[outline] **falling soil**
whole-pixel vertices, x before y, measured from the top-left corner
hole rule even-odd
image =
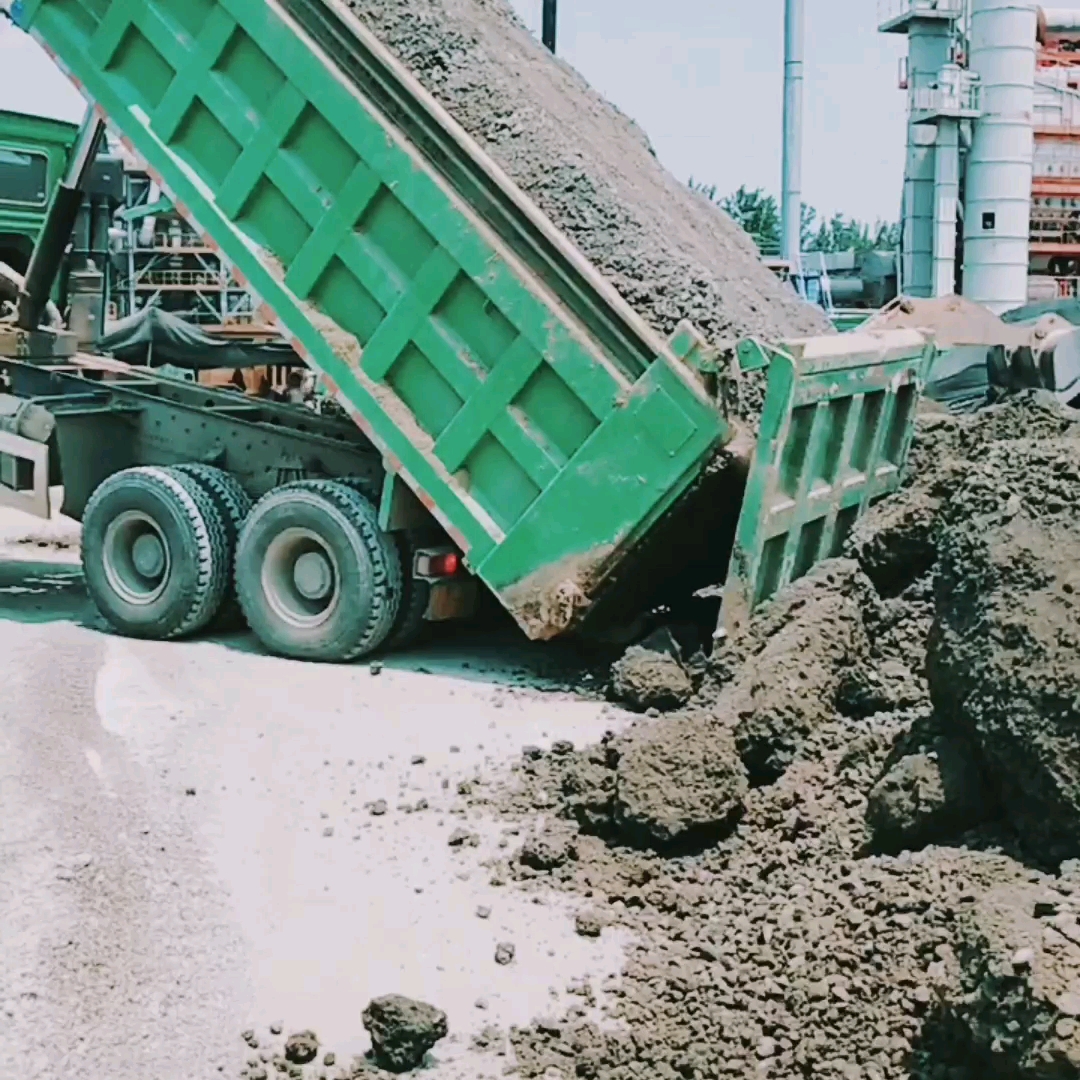
[[[505,0],[350,0],[349,6],[515,182],[584,253],[641,316],[665,337],[686,317],[713,343],[745,334],[761,334],[769,339],[830,330],[821,312],[800,300],[763,265],[751,238],[726,215],[661,166],[641,129],[589,86],[573,68],[552,56],[527,30]]]
[[[1026,393],[968,418],[921,418],[911,483],[857,526],[845,559],[824,563],[754,616],[745,632],[714,655],[694,698],[677,712],[643,717],[622,734],[570,754],[525,753],[500,801],[505,813],[531,815],[555,799],[560,859],[536,860],[537,836],[492,872],[528,887],[560,887],[582,897],[577,932],[594,936],[617,924],[634,935],[625,970],[609,991],[611,1024],[598,1025],[583,1007],[510,1033],[522,1075],[596,1078],[827,1077],[842,1080],[1073,1080],[1080,1077],[1080,866],[1080,764],[1080,619],[1075,551],[1080,550],[1080,417],[1043,395]]]

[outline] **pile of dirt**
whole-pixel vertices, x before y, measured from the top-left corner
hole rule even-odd
[[[913,461],[912,482],[898,495],[874,508],[856,527],[848,547],[883,596],[881,607],[903,634],[890,645],[924,663],[939,733],[962,743],[978,764],[988,787],[1027,856],[1049,867],[1080,853],[1080,698],[1080,612],[1074,595],[1080,580],[1074,569],[1080,520],[1076,494],[1080,473],[1080,416],[1043,392],[1025,392],[964,419],[936,417],[920,425]]]
[[[729,217],[660,166],[643,131],[587,84],[583,77],[540,45],[504,0],[348,0],[351,8],[467,131],[597,267],[640,315],[664,336],[683,319],[690,318],[711,342],[752,333],[771,338],[829,331],[822,312],[802,302],[762,264],[752,240]]]
[[[961,994],[943,1005],[941,1026],[959,1048],[969,1048],[982,1075],[995,1076],[995,1066],[1007,1061],[1017,1077],[1074,1077],[1080,1074],[1080,925],[1076,922],[1080,903],[1080,885],[1067,874],[1063,879],[1049,883],[1049,888],[1038,882],[998,882],[969,905],[957,921],[957,953],[961,960]]]
[[[977,897],[1004,883],[1044,896],[1056,882],[1000,855],[940,848],[895,856],[867,856],[866,796],[884,766],[891,743],[907,730],[903,717],[891,716],[869,721],[831,720],[818,729],[813,759],[799,759],[773,784],[746,792],[743,817],[724,840],[674,858],[578,836],[571,860],[538,880],[573,890],[588,900],[588,927],[625,926],[635,938],[622,978],[609,991],[615,1030],[597,1027],[582,1010],[511,1032],[513,1045],[524,1077],[543,1077],[554,1065],[562,1074],[616,1080],[652,1077],[813,1077],[975,1080],[987,1073],[964,1069],[975,1036],[960,1045],[953,1030],[971,1014],[943,1014],[944,1002],[959,1009],[983,965],[1000,958],[994,950],[962,952],[956,926]],[[536,781],[548,785],[574,773],[573,760],[550,758],[536,764]]]
[[[508,814],[556,806],[562,858],[542,870],[514,855],[495,874],[574,891],[583,898],[582,933],[600,934],[615,923],[631,930],[634,942],[623,976],[612,988],[614,1029],[596,1026],[582,1008],[511,1033],[523,1076],[564,1075],[610,1080],[652,1077],[834,1077],[840,1080],[1078,1080],[1080,1076],[1080,864],[1059,860],[1078,852],[1080,625],[1076,610],[1080,418],[1045,395],[1027,393],[965,419],[931,417],[920,424],[912,483],[858,525],[845,558],[823,564],[754,616],[744,634],[715,654],[694,698],[674,713],[642,717],[623,733],[576,752],[525,755],[501,801]]]

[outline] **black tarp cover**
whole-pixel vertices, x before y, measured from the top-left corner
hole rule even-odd
[[[302,365],[294,351],[286,342],[248,343],[215,338],[177,316],[152,306],[111,325],[111,329],[96,342],[96,350],[128,363],[155,366],[167,364],[189,370],[238,369],[269,365]]]

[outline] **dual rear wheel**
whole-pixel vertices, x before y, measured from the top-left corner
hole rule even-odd
[[[204,629],[222,612],[237,604],[254,633],[274,653],[306,660],[347,661],[369,654],[385,644],[402,645],[422,624],[417,585],[403,580],[403,555],[408,555],[408,539],[388,535],[379,528],[375,506],[357,483],[307,479],[275,488],[254,505],[232,475],[204,464],[126,469],[103,482],[89,501],[83,517],[83,564],[88,591],[101,613],[117,630],[130,636],[160,639],[181,637]]]

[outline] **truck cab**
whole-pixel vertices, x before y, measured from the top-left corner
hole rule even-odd
[[[25,272],[35,243],[45,219],[51,194],[62,175],[78,130],[78,124],[7,110],[0,110],[0,260],[21,274]]]

